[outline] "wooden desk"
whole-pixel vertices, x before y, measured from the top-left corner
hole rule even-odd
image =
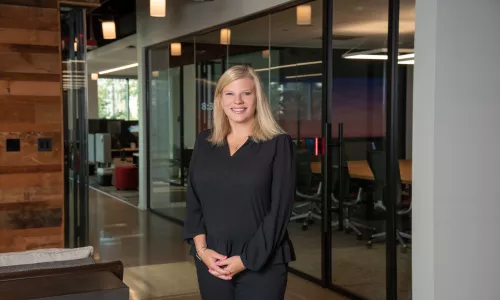
[[[360,161],[348,161],[348,166],[350,177],[360,179],[373,181],[374,177],[370,167],[366,160],[362,160]],[[403,184],[412,184],[412,160],[399,160],[399,164],[400,170],[401,180]],[[311,166],[313,174],[321,174],[321,162],[311,162]]]

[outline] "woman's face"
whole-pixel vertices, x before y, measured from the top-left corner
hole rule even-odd
[[[225,113],[231,122],[236,123],[245,123],[253,121],[256,109],[256,104],[257,100],[256,95],[254,81],[250,78],[242,78],[232,82],[223,89],[222,94],[222,106]]]

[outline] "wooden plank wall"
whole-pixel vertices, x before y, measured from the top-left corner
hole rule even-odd
[[[63,119],[61,87],[61,65],[58,0],[0,0],[0,252],[9,252],[54,247],[63,247],[64,243],[63,213],[64,209],[63,136]],[[38,138],[48,138],[52,140],[52,152],[38,152]],[[7,152],[7,140],[20,140],[20,152]],[[98,0],[74,1],[75,2],[98,2]]]

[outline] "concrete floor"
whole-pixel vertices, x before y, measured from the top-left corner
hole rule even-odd
[[[130,287],[130,300],[161,300],[165,299],[196,300],[201,299],[198,291],[196,274],[192,258],[188,254],[188,248],[182,239],[182,227],[159,217],[147,211],[141,211],[131,206],[93,190],[89,190],[90,202],[90,233],[91,245],[95,247],[94,258],[99,261],[106,261],[121,260],[125,266],[124,282]],[[334,300],[347,299],[328,290],[290,274],[285,300],[306,300],[311,299]]]

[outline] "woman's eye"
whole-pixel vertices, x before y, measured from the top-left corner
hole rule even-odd
[[[234,94],[229,92],[224,95],[229,96],[233,95]]]
[[[250,94],[250,92],[245,92],[243,93],[245,96],[249,96]]]

